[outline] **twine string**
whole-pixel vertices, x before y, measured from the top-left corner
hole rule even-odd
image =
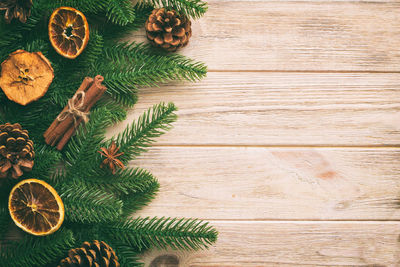
[[[81,110],[84,104],[85,97],[85,93],[84,91],[80,91],[75,94],[68,102],[68,108],[67,110],[62,112],[57,116],[57,120],[61,122],[65,120],[71,114],[74,120],[74,124],[76,127],[77,122],[77,118],[82,118],[86,124],[89,119],[88,114],[89,116],[90,112],[84,112]],[[75,103],[78,99],[79,95],[82,98],[76,103]]]

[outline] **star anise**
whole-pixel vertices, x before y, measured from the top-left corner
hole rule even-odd
[[[124,169],[125,167],[123,163],[117,158],[125,153],[123,152],[118,152],[120,148],[116,145],[115,141],[112,141],[112,142],[109,148],[105,148],[103,147],[99,149],[102,150],[97,152],[99,153],[105,157],[106,157],[103,161],[100,166],[102,168],[105,166],[109,168],[112,172],[114,175],[116,172],[116,168],[118,167]]]

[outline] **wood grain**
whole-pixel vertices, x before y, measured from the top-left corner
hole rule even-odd
[[[158,178],[161,184],[160,192],[151,205],[143,209],[139,214],[145,216],[197,217],[209,220],[215,219],[254,220],[400,220],[399,194],[400,190],[400,149],[350,149],[329,148],[322,149],[292,148],[200,147],[154,147],[141,158],[133,162],[133,166],[140,166],[149,170]]]
[[[400,248],[398,240],[400,232],[400,223],[396,222],[343,223],[329,222],[331,223],[295,222],[212,222],[220,231],[219,241],[216,246],[209,251],[190,254],[176,252],[182,267],[224,267],[239,266],[243,267],[294,266],[360,266],[367,267],[400,266],[399,258]],[[149,262],[156,253],[145,255],[144,261]]]
[[[400,3],[396,1],[385,2],[357,1],[226,1],[214,0],[209,2],[210,9],[203,18],[194,23],[193,34],[189,46],[181,51],[185,55],[204,61],[208,64],[210,70],[243,70],[326,71],[400,71],[400,15]],[[144,40],[144,32],[139,32],[131,35],[130,40]]]
[[[156,141],[163,145],[216,145],[297,146],[301,145],[322,146],[396,146],[400,145],[400,74],[380,73],[369,74],[363,73],[268,73],[252,72],[238,73],[232,72],[220,73],[209,73],[206,79],[196,84],[182,83],[172,84],[158,88],[148,88],[140,89],[139,102],[130,113],[127,120],[119,127],[110,131],[109,135],[115,134],[132,121],[144,110],[161,101],[173,101],[179,108],[179,118],[173,130]]]
[[[319,0],[277,1],[245,0],[210,0],[207,15],[193,24],[193,36],[188,47],[181,50],[182,54],[206,62],[210,71],[208,77],[198,84],[176,83],[154,88],[141,89],[139,101],[124,123],[109,131],[109,137],[117,133],[149,107],[161,101],[173,101],[179,108],[179,119],[173,130],[158,140],[157,146],[130,164],[148,169],[160,179],[161,191],[148,208],[135,215],[150,216],[194,217],[211,220],[220,232],[219,242],[209,251],[196,253],[168,251],[153,251],[143,256],[146,267],[157,257],[166,253],[177,255],[180,267],[295,266],[400,266],[400,221],[400,178],[400,49],[400,1]],[[141,30],[127,39],[143,42],[145,34]],[[175,262],[176,258],[167,256],[162,262]]]

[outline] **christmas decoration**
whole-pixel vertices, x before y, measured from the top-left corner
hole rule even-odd
[[[28,131],[22,129],[21,125],[17,123],[15,124],[5,123],[7,124],[0,125],[0,178],[4,178],[8,177],[17,178],[21,176],[25,172],[31,171],[34,164],[34,158],[35,154],[33,148],[33,142],[29,138]]]
[[[180,15],[174,10],[168,10],[164,8],[154,9],[146,22],[145,26],[147,35],[147,37],[154,46],[160,47],[168,51],[175,51],[179,48],[187,45],[192,34],[191,25],[191,21],[184,15]]]
[[[163,134],[171,128],[171,124],[176,120],[176,106],[171,103],[161,103],[151,107],[116,136],[106,136],[106,130],[127,118],[127,109],[131,109],[137,101],[138,89],[176,80],[195,82],[205,77],[207,69],[204,64],[181,55],[170,53],[160,53],[150,45],[142,43],[118,43],[122,38],[136,30],[143,29],[151,11],[164,5],[191,19],[199,18],[206,10],[206,4],[200,0],[191,1],[171,0],[146,0],[140,1],[108,0],[62,1],[34,0],[31,15],[23,26],[19,23],[0,23],[0,57],[5,58],[18,47],[30,52],[40,51],[49,59],[54,70],[54,79],[45,96],[24,107],[8,100],[6,95],[0,92],[0,125],[9,122],[18,122],[27,130],[35,145],[35,163],[28,177],[37,177],[53,187],[63,202],[65,213],[64,222],[59,229],[50,235],[40,237],[20,231],[20,239],[10,242],[6,239],[8,226],[14,225],[8,207],[8,197],[16,181],[12,179],[0,179],[0,266],[13,267],[27,266],[32,267],[57,266],[67,256],[66,252],[88,240],[102,240],[111,246],[118,257],[119,264],[124,267],[141,266],[139,255],[153,248],[169,249],[196,250],[208,248],[216,241],[218,231],[206,222],[196,219],[158,218],[141,218],[136,214],[155,197],[160,186],[157,179],[147,170],[135,166],[139,162],[130,162],[141,155]],[[73,61],[57,54],[49,41],[48,26],[52,12],[60,7],[63,3],[83,12],[90,23],[90,39],[83,53]],[[101,83],[107,89],[101,98],[88,110],[86,104],[89,94],[87,90],[83,101],[83,94],[76,91],[86,77],[93,77],[100,73],[104,79]],[[126,167],[113,173],[107,168],[98,168],[106,158],[98,153],[103,148],[109,148],[113,140],[119,149],[116,153],[125,153],[116,158]],[[61,146],[60,142],[66,142],[61,151],[47,144],[50,135],[54,146]],[[55,122],[57,131],[46,131]],[[14,207],[11,211],[19,215],[18,209]],[[35,207],[30,203],[25,212]],[[40,203],[48,203],[39,197]],[[34,229],[35,223],[27,226]],[[79,123],[90,118],[86,123]]]
[[[112,172],[114,175],[116,172],[116,167],[123,168],[121,169],[125,168],[124,164],[117,158],[121,156],[125,153],[122,152],[118,153],[119,149],[116,145],[115,141],[113,141],[108,149],[103,147],[98,152],[106,158],[101,164],[101,168],[105,167],[105,166],[109,168]]]
[[[44,134],[45,140],[47,144],[52,146],[57,145],[56,148],[61,151],[65,145],[75,132],[82,121],[86,123],[89,119],[89,111],[93,106],[101,97],[107,89],[102,83],[104,79],[102,76],[98,75],[94,79],[86,77],[72,98],[68,102],[67,106],[62,111],[53,122]]]
[[[118,257],[117,257],[114,251],[109,245],[102,241],[95,240],[91,243],[85,241],[80,248],[74,249],[69,250],[68,257],[62,260],[58,266],[59,267],[87,266],[94,266],[115,267],[119,267]]]
[[[60,7],[53,12],[50,18],[48,28],[50,41],[55,50],[64,57],[71,59],[78,57],[83,51],[88,43],[89,39],[89,25],[83,13],[71,7]]]
[[[22,105],[26,105],[41,98],[47,91],[54,77],[53,69],[50,63],[44,55],[40,52],[30,53],[23,50],[18,50],[9,55],[9,57],[1,64],[2,70],[1,68],[0,86],[8,98],[13,101]]]
[[[0,3],[0,10],[5,10],[5,14],[4,16],[6,23],[10,23],[13,18],[19,19],[21,23],[25,23],[30,15],[33,2],[32,0],[1,0]]]
[[[12,188],[9,198],[8,206],[11,217],[16,225],[28,233],[38,236],[42,236],[51,234],[58,230],[62,224],[64,219],[64,206],[62,201],[55,189],[45,182],[37,179],[28,179],[20,182]]]

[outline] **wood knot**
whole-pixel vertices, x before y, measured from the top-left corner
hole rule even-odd
[[[172,254],[167,254],[165,255],[161,255],[157,257],[150,263],[149,267],[179,267],[179,260],[177,256]]]

